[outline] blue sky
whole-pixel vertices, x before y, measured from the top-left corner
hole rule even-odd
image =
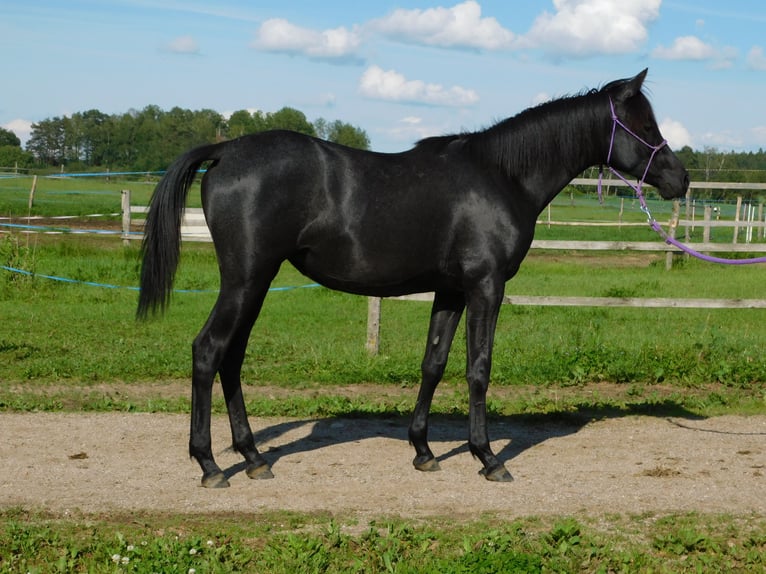
[[[0,109],[0,125],[26,138],[32,122],[94,108],[111,115],[153,104],[161,107],[210,108],[225,114],[240,109],[275,111],[284,106],[299,108],[312,121],[320,117],[352,123],[367,131],[374,150],[399,152],[425,136],[480,129],[549,98],[578,92],[649,68],[648,88],[662,130],[672,146],[715,147],[722,151],[766,149],[766,3],[761,0],[551,0],[346,1],[142,0],[4,0],[0,14],[0,45],[4,59]]]

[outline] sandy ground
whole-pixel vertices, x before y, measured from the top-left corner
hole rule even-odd
[[[255,512],[266,510],[323,511],[369,517],[391,515],[416,518],[443,515],[472,517],[488,511],[506,517],[547,514],[673,512],[766,513],[766,416],[731,416],[703,419],[626,416],[582,424],[556,422],[531,424],[508,418],[490,425],[494,448],[516,479],[510,484],[489,483],[477,474],[480,464],[470,456],[465,445],[466,427],[463,422],[437,419],[431,424],[431,443],[443,470],[424,474],[411,467],[413,452],[406,439],[405,419],[251,419],[258,446],[273,464],[274,480],[248,480],[239,456],[227,449],[229,436],[227,419],[216,416],[213,423],[214,453],[232,482],[229,489],[212,490],[199,487],[200,468],[186,456],[188,420],[184,415],[108,413],[104,414],[0,413],[0,458],[4,471],[0,479],[0,507],[20,507],[58,512],[152,511],[183,512]]]

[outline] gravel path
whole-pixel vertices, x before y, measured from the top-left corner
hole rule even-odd
[[[247,479],[240,457],[226,448],[229,434],[226,418],[213,418],[214,453],[232,482],[230,489],[214,490],[199,488],[199,467],[186,456],[188,420],[184,415],[108,413],[104,414],[0,413],[0,457],[5,471],[0,479],[0,507],[20,506],[57,512],[77,511],[98,513],[110,510],[188,512],[283,510],[423,517],[441,515],[472,517],[487,511],[507,517],[544,514],[679,512],[766,513],[766,416],[728,416],[705,419],[671,419],[640,416],[613,418],[581,425],[549,423],[545,427],[506,419],[491,424],[492,445],[517,480],[509,484],[489,483],[476,474],[481,465],[467,452],[465,423],[437,419],[431,424],[432,448],[441,462],[442,472],[420,473],[410,465],[413,452],[406,439],[406,421],[370,419],[250,419],[260,448],[273,464],[274,480],[256,481]]]

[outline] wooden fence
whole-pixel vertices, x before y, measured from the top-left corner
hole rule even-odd
[[[121,237],[124,243],[128,244],[131,240],[142,239],[143,235],[142,231],[148,207],[132,205],[130,190],[122,190],[121,197],[122,231]],[[212,241],[205,219],[204,214],[201,208],[187,208],[184,213],[181,229],[182,240],[206,242]]]
[[[693,206],[687,195],[685,218],[680,217],[678,201],[668,224],[669,233],[674,234],[681,228],[689,231],[701,226],[703,230],[703,242],[687,243],[691,248],[704,253],[766,253],[766,244],[751,244],[754,232],[763,239],[766,229],[762,205],[743,207],[739,198],[733,220],[714,220],[712,206],[704,205],[702,221],[696,218]],[[766,300],[757,299],[644,298],[618,297],[505,296],[503,304],[550,306],[646,307],[679,308],[739,309],[766,308]],[[668,268],[675,253],[682,253],[678,248],[667,244],[658,237],[658,241],[594,241],[534,240],[530,249],[537,250],[587,251],[622,251],[665,252]],[[142,227],[147,207],[130,205],[130,191],[124,189],[122,196],[123,231],[122,236],[124,242],[143,237],[141,233],[133,231],[133,227]],[[187,208],[182,224],[182,239],[192,241],[212,241],[201,209]],[[367,349],[372,355],[379,351],[381,298],[368,298]],[[691,182],[690,191],[697,189],[753,190],[766,192],[766,184],[721,182]],[[592,222],[554,221],[549,210],[547,217],[537,222],[543,225],[615,226],[648,225],[643,223],[615,222]],[[710,228],[732,228],[732,243],[709,242]],[[391,298],[396,300],[433,301],[433,292]],[[573,185],[595,186],[598,180],[578,178],[572,181]],[[617,180],[604,181],[605,187],[626,186],[624,182]],[[744,228],[746,243],[739,243],[740,232]]]

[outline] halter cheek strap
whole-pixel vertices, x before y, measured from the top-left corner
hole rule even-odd
[[[662,237],[665,242],[699,259],[710,262],[723,264],[738,265],[760,263],[766,263],[766,257],[743,259],[731,259],[715,257],[701,253],[682,243],[667,234],[652,215],[649,210],[642,191],[642,187],[653,160],[658,151],[668,144],[665,140],[656,145],[649,144],[629,128],[617,117],[611,97],[609,97],[612,125],[610,142],[606,165],[610,172],[629,186],[635,192],[640,204],[641,210],[646,214],[650,227]],[[643,174],[636,185],[632,183],[610,165],[616,132],[618,125],[630,135],[652,151]],[[603,202],[602,195],[603,164],[599,166],[598,191],[599,202]]]
[[[609,97],[612,126],[610,142],[606,164],[611,173],[623,181],[635,191],[640,202],[642,210],[648,214],[648,210],[642,192],[642,187],[653,160],[658,151],[667,145],[667,141],[663,139],[659,144],[653,145],[647,142],[629,128],[617,117],[612,99]],[[618,126],[622,128],[627,133],[646,147],[652,150],[644,172],[642,176],[635,185],[628,180],[610,165],[611,161],[611,157],[614,145],[616,131]],[[598,192],[599,201],[602,202],[602,191],[603,165],[599,167]]]

